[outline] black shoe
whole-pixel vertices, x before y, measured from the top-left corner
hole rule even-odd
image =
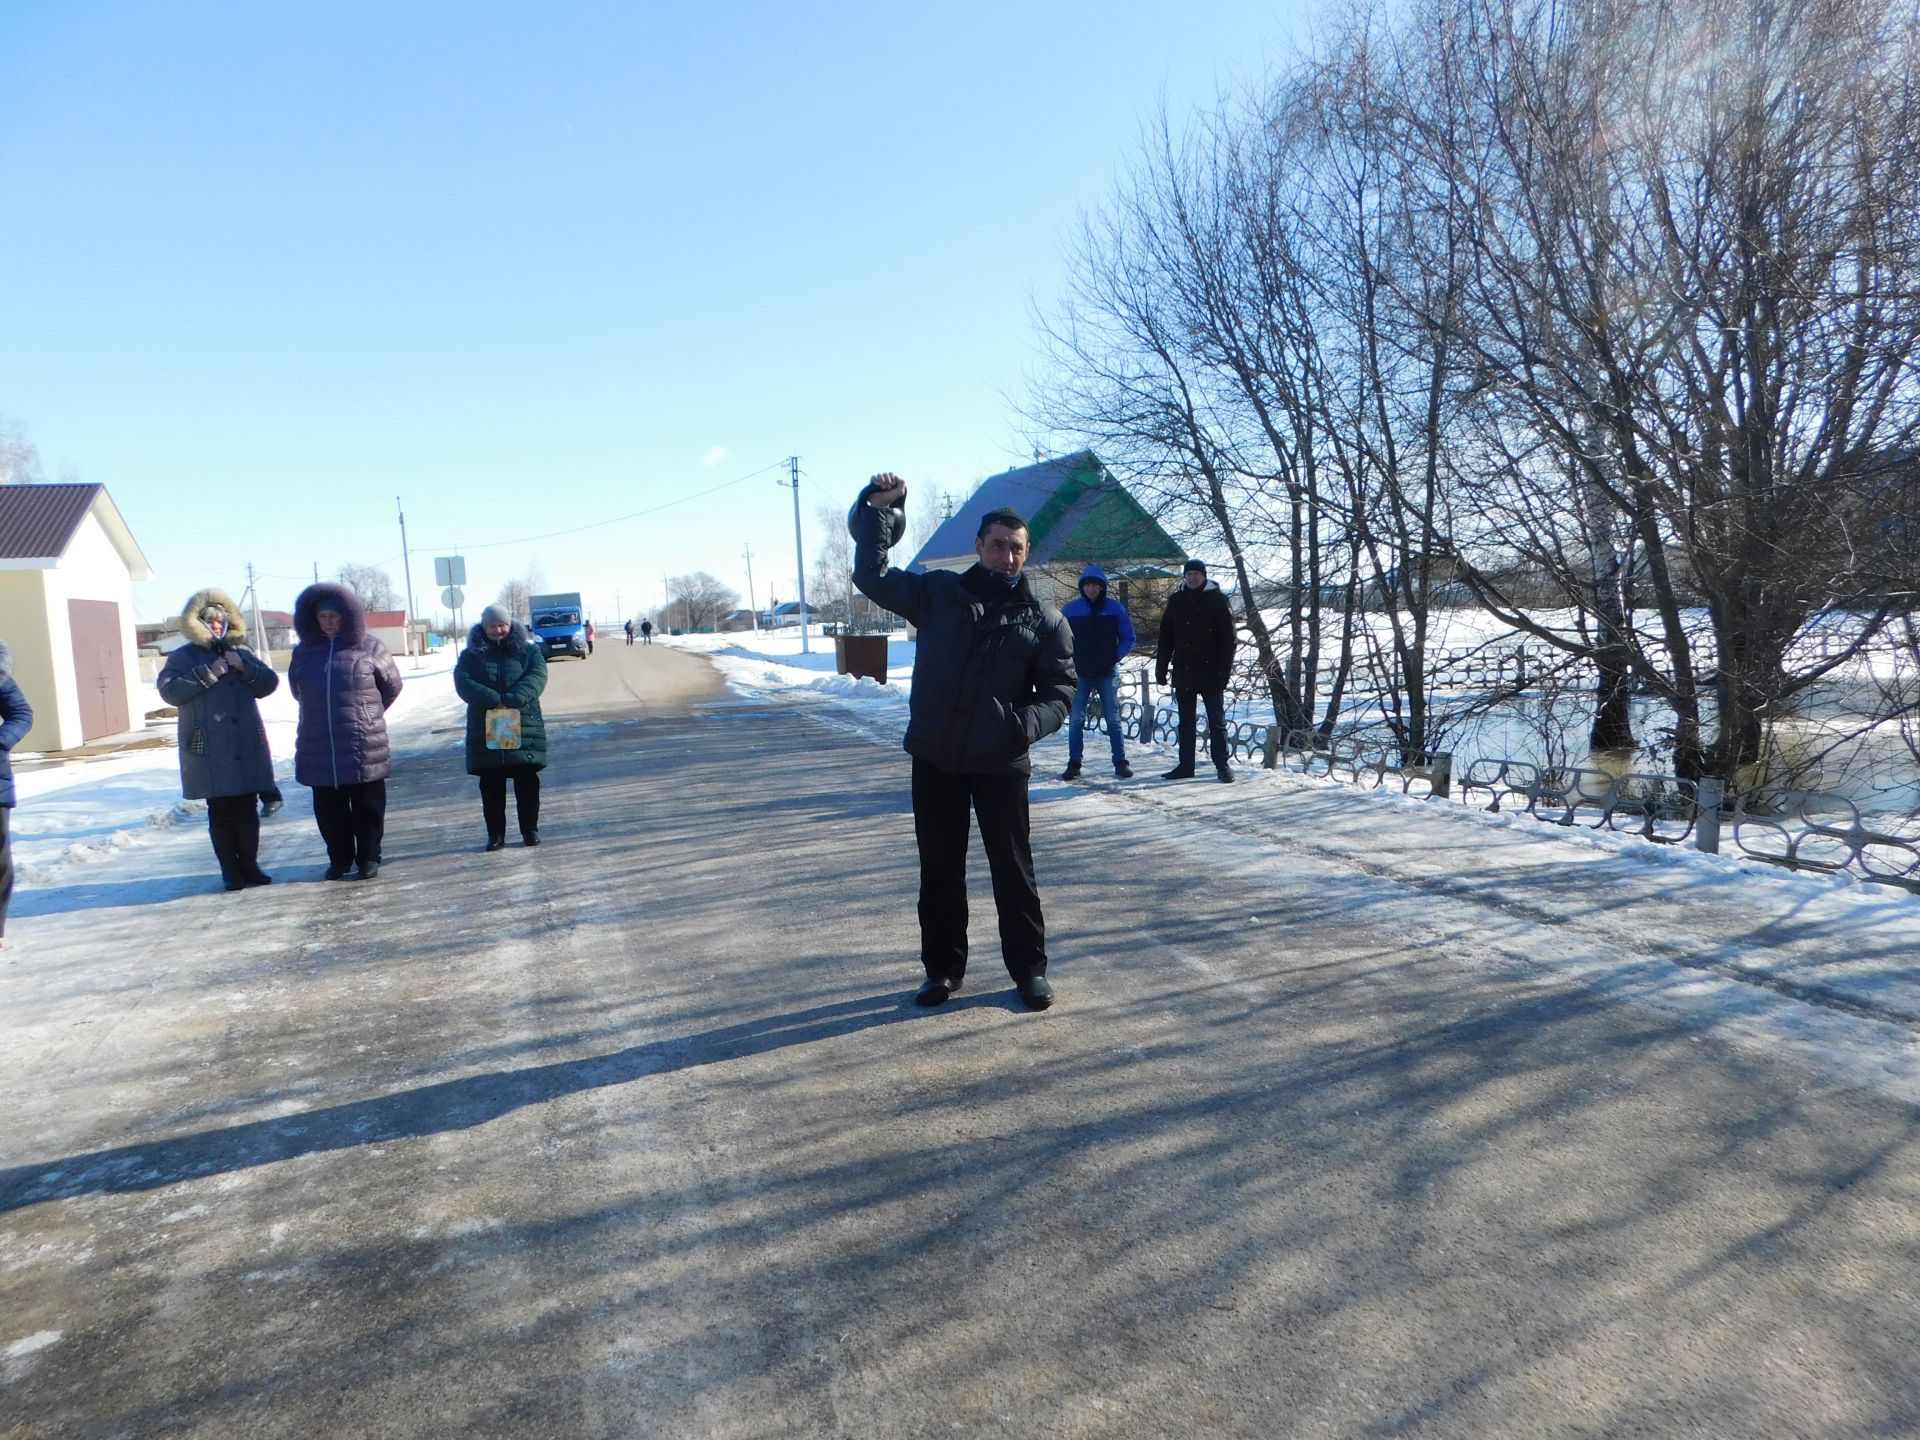
[[[1124,760],[1114,762],[1114,770],[1117,777],[1123,779],[1131,779],[1134,773],[1130,763]]]
[[[1081,773],[1082,767],[1080,760],[1070,760],[1059,778],[1063,781],[1071,781],[1077,779]]]
[[[523,844],[528,847],[537,846],[541,843],[539,833],[536,829],[527,831],[523,833]]]
[[[245,889],[248,883],[244,877],[237,875],[223,876],[223,887],[230,892]]]
[[[326,870],[323,878],[327,881],[338,881],[344,879],[349,872],[350,866],[343,864],[330,864]]]
[[[377,877],[380,871],[380,862],[376,860],[362,863],[359,867],[359,879],[363,881],[371,880]]]
[[[249,867],[243,879],[246,885],[252,886],[269,885],[273,883],[272,878],[256,866]]]
[[[506,843],[505,836],[490,836],[484,849],[489,853],[503,849]]]
[[[1053,1004],[1053,990],[1044,975],[1031,976],[1017,984],[1018,993],[1027,1007],[1032,1010],[1045,1010]]]
[[[962,977],[937,977],[929,976],[918,989],[915,996],[915,1004],[928,1007],[940,1005],[961,989],[963,982]]]
[[[1165,773],[1162,778],[1170,781],[1194,778],[1195,772],[1191,767],[1178,767]]]
[[[1229,767],[1223,766],[1218,768],[1218,778],[1221,783],[1232,783],[1235,777],[1232,771]]]

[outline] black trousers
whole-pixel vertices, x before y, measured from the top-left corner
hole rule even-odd
[[[11,806],[0,806],[0,936],[4,936],[6,916],[14,888],[14,870],[11,858],[10,839]]]
[[[968,955],[968,905],[966,875],[970,813],[976,815],[988,861],[1004,961],[1016,983],[1045,973],[1047,966],[1043,918],[1030,847],[1028,776],[954,775],[916,756],[912,769],[912,800],[920,863],[919,913],[923,963],[930,976],[959,977],[965,973]]]
[[[532,766],[513,766],[483,773],[479,778],[483,812],[489,838],[504,838],[506,831],[506,790],[509,777],[513,781],[517,819],[522,837],[538,828],[540,801],[540,771]]]
[[[1229,768],[1230,762],[1224,719],[1224,692],[1219,690],[1204,692],[1177,689],[1176,696],[1179,717],[1178,740],[1179,767],[1186,770],[1195,769],[1197,700],[1204,702],[1207,717],[1210,752],[1216,768],[1223,770]]]
[[[334,787],[312,786],[314,818],[325,843],[331,869],[381,861],[387,798],[385,779]]]
[[[260,825],[257,793],[249,792],[242,795],[212,797],[207,800],[210,840],[224,880],[247,880],[258,870],[257,860]]]

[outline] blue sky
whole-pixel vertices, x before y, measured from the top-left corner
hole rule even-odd
[[[56,479],[68,467],[110,488],[159,576],[137,594],[142,618],[159,617],[206,583],[238,590],[252,561],[267,605],[286,609],[302,581],[350,562],[381,564],[402,580],[395,496],[404,498],[420,610],[431,607],[433,555],[465,553],[470,607],[536,565],[552,588],[580,588],[601,615],[658,602],[664,575],[704,568],[745,592],[749,546],[757,599],[793,597],[793,500],[769,468],[798,453],[809,564],[821,503],[843,504],[874,469],[963,495],[980,477],[1031,457],[1016,402],[1036,361],[1032,310],[1051,309],[1075,217],[1108,198],[1162,99],[1177,117],[1272,68],[1305,33],[1305,3],[978,3],[965,7],[842,5],[39,3],[0,6],[0,423],[20,425]]]

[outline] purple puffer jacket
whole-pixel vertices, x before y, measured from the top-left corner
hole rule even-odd
[[[387,778],[391,771],[391,753],[384,713],[403,688],[398,667],[382,642],[367,633],[366,610],[360,598],[342,584],[318,583],[305,588],[295,601],[294,626],[298,639],[286,675],[299,709],[295,748],[295,778],[309,787],[337,787]],[[318,613],[323,608],[337,610],[342,620],[339,633],[330,639],[320,629]]]

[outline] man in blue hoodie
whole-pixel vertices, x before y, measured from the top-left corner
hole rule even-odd
[[[1109,597],[1105,571],[1097,564],[1088,564],[1080,578],[1078,596],[1060,611],[1072,630],[1077,687],[1069,717],[1068,738],[1069,761],[1060,779],[1071,782],[1081,774],[1085,721],[1091,695],[1099,693],[1116,776],[1130,779],[1132,770],[1126,756],[1117,696],[1117,664],[1132,651],[1137,638],[1124,603]]]

